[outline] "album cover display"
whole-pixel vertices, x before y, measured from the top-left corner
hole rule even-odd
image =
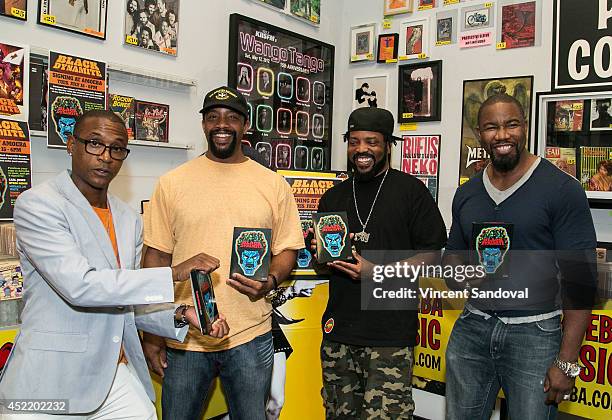
[[[107,13],[108,0],[39,0],[38,19],[39,24],[56,28],[100,39],[106,39]]]
[[[236,273],[244,276],[250,279],[265,282],[267,281],[270,266],[271,252],[271,229],[265,228],[257,228],[235,227],[233,235],[230,275]]]
[[[48,116],[48,122],[49,126],[47,140],[48,147],[55,148],[66,148],[68,136],[72,134],[78,117],[87,111],[97,109],[106,109],[107,90],[106,63],[88,58],[80,57],[58,52],[50,51],[49,56],[49,64],[48,93],[49,97]]]
[[[548,160],[560,169],[570,175],[576,177],[576,148],[550,147],[546,147],[545,152],[545,156],[547,160]]]
[[[501,28],[501,41],[505,43],[505,49],[535,46],[536,32],[536,1],[512,4],[502,6],[501,19],[502,19]]]
[[[0,16],[4,16],[9,17],[20,20],[27,20],[27,0],[2,0],[0,3]]]
[[[23,276],[20,264],[18,259],[9,258],[11,259],[3,259],[0,263],[0,301],[18,299],[22,298],[23,294]]]
[[[158,103],[136,100],[135,103],[135,140],[143,140],[168,143],[169,133],[169,105]]]
[[[4,117],[13,120],[28,121],[29,65],[29,47],[10,44],[0,41],[0,117]]]
[[[124,122],[128,135],[128,140],[135,140],[135,98],[133,97],[114,94],[109,94],[108,105],[109,109],[119,116]]]
[[[125,44],[143,49],[173,56],[176,56],[178,52],[179,30],[179,18],[180,0],[159,0],[155,1],[135,0],[124,0],[125,8],[124,37]]]
[[[193,270],[191,273],[191,286],[194,305],[200,324],[200,330],[203,335],[207,335],[211,333],[213,323],[219,319],[218,309],[216,303],[212,281],[210,275],[198,270]]]
[[[555,102],[554,127],[555,131],[582,131],[584,108],[584,100],[568,100],[566,101],[559,101]]]
[[[602,98],[590,100],[591,106],[590,131],[603,131],[612,130],[612,97]]]
[[[612,191],[612,147],[588,147],[582,146],[580,149],[580,181],[585,191]]]
[[[334,46],[237,14],[232,14],[230,20],[230,55],[228,67],[228,85],[234,87],[243,94],[248,103],[250,126],[244,139],[261,153],[271,169],[323,170],[330,165],[332,131]]]
[[[484,267],[484,271],[488,276],[505,277],[509,277],[509,262],[510,256],[509,252],[512,246],[513,224],[509,223],[488,222],[478,223],[474,222],[472,228],[472,244],[470,249],[474,250],[474,259],[473,263]]]
[[[336,261],[349,261],[353,259],[348,220],[346,212],[326,212],[322,213],[316,213],[312,215],[312,222],[315,234],[317,245],[317,262],[324,263]]]

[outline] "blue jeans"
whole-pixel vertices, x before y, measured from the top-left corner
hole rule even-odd
[[[559,316],[546,320],[523,324],[506,325],[494,316],[485,320],[483,316],[474,314],[465,309],[455,324],[446,350],[446,418],[452,420],[473,420],[490,418],[501,386],[508,404],[510,420],[527,420],[556,419],[557,410],[555,406],[545,404],[546,394],[542,391],[546,373],[559,351],[562,336]]]
[[[214,379],[218,374],[229,408],[229,413],[232,420],[265,420],[265,410],[270,388],[273,359],[272,336],[270,332],[256,338],[249,342],[231,349],[217,352],[201,352],[167,349],[167,363],[162,388],[162,414],[164,419],[179,420],[199,420],[211,385]]]

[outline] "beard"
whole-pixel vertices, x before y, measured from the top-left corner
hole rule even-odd
[[[382,171],[386,163],[387,155],[385,154],[382,159],[377,162],[375,156],[369,153],[359,153],[354,155],[352,160],[349,158],[349,168],[353,171],[355,178],[358,182],[367,182],[375,178],[378,173]],[[360,172],[355,162],[358,158],[363,156],[369,157],[375,162],[371,169],[364,172]]]
[[[214,130],[209,133],[210,139],[207,138],[208,144],[208,149],[212,154],[214,156],[219,159],[226,159],[232,156],[237,146],[238,142],[236,133],[232,131],[232,140],[226,149],[220,150],[216,145],[212,139],[216,134],[223,133],[227,133],[227,130]]]
[[[497,171],[505,173],[510,171],[514,169],[518,164],[520,160],[521,154],[518,144],[514,144],[514,153],[506,154],[508,155],[497,156],[494,151],[495,150],[492,146],[489,154],[491,158],[491,163]]]

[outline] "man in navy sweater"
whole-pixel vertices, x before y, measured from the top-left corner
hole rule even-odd
[[[501,386],[504,392],[512,419],[551,419],[556,417],[558,403],[568,398],[581,369],[577,362],[580,348],[589,321],[596,282],[593,261],[596,236],[586,196],[579,183],[547,161],[532,154],[526,148],[527,126],[523,109],[516,98],[503,94],[490,97],[481,106],[478,117],[479,140],[492,158],[487,168],[458,189],[452,204],[452,224],[445,256],[447,262],[459,263],[457,259],[464,251],[486,267],[486,277],[466,283],[450,281],[449,287],[466,287],[469,297],[466,307],[454,327],[447,349],[447,419],[489,419]]]

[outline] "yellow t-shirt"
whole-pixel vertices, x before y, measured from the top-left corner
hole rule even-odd
[[[213,162],[204,155],[184,164],[161,177],[151,199],[149,208],[145,216],[145,232],[144,241],[146,245],[172,255],[172,265],[178,264],[202,252],[220,259],[220,267],[211,274],[218,310],[226,317],[230,330],[229,335],[220,340],[203,335],[197,330],[191,327],[185,342],[167,341],[170,347],[195,351],[215,351],[229,349],[248,342],[271,329],[271,306],[268,300],[263,298],[255,302],[226,284],[229,275],[234,227],[272,228],[272,255],[276,255],[285,250],[298,250],[304,246],[297,207],[290,187],[283,177],[251,160],[234,164]],[[175,302],[193,305],[190,281],[175,283]]]

